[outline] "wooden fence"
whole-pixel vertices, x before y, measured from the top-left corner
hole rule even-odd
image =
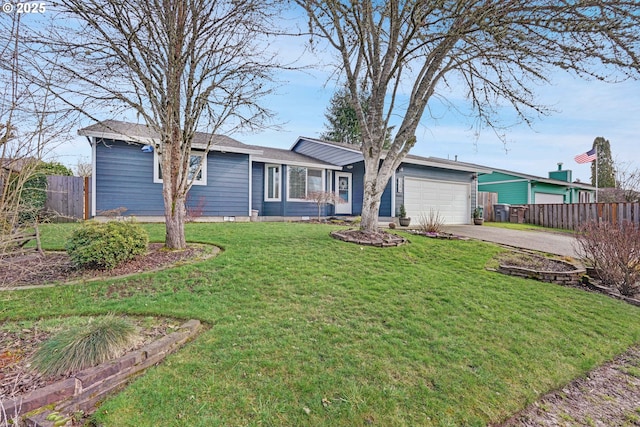
[[[90,214],[90,187],[90,178],[80,177],[58,176],[47,176],[47,196],[45,204],[45,209],[53,213],[53,222],[72,222],[80,219],[88,219]]]
[[[483,208],[483,216],[485,220],[489,221],[493,220],[494,216],[494,205],[498,203],[498,193],[486,192],[477,192],[477,206],[478,206]]]
[[[625,203],[588,203],[566,204],[535,204],[525,205],[525,223],[533,224],[548,227],[575,230],[582,224],[593,221],[601,221],[617,224],[627,221],[636,224],[640,224],[640,203],[636,202],[629,202]]]

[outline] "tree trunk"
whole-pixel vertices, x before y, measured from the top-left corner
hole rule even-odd
[[[165,207],[170,207],[165,209],[165,226],[166,230],[165,241],[165,245],[167,248],[176,250],[186,248],[186,240],[184,232],[184,227],[186,215],[185,199],[177,197],[172,201],[165,199]]]
[[[388,180],[378,175],[378,168],[366,167],[365,168],[363,204],[362,209],[360,230],[369,233],[373,233],[378,231],[379,221],[379,212],[381,201],[381,197]],[[379,184],[384,181],[384,184]]]
[[[360,230],[366,232],[373,233],[378,231],[379,216],[380,200],[380,194],[376,197],[366,192],[365,193],[363,203],[361,219],[361,223]]]

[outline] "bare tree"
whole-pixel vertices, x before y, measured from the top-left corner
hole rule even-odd
[[[338,194],[330,191],[314,191],[307,194],[306,200],[311,201],[315,203],[318,209],[318,222],[322,221],[321,220],[321,216],[322,210],[326,205],[334,205],[346,202]]]
[[[90,161],[85,160],[81,160],[79,159],[76,164],[75,171],[76,175],[82,177],[91,177],[92,175],[92,165]]]
[[[580,226],[576,235],[576,249],[584,260],[594,268],[603,285],[619,290],[622,295],[633,296],[640,290],[640,229],[636,224],[626,221],[616,224],[592,221]]]
[[[53,89],[58,97],[96,121],[107,112],[112,117],[119,113],[134,114],[155,133],[160,134],[158,150],[161,154],[167,247],[177,249],[185,247],[184,225],[186,217],[185,199],[197,173],[189,175],[190,152],[195,131],[203,131],[212,135],[221,130],[228,132],[241,128],[260,126],[271,114],[258,104],[259,99],[270,91],[270,71],[276,62],[268,54],[269,34],[274,30],[269,20],[279,12],[272,3],[256,0],[182,0],[151,1],[89,0],[60,0],[53,3],[57,13],[53,26],[46,32],[41,31],[32,40],[38,63],[44,68],[53,67],[57,73]],[[66,60],[51,63],[51,54],[64,54]]]
[[[391,176],[416,142],[415,131],[434,96],[446,100],[446,90],[464,87],[478,122],[495,129],[501,125],[497,120],[497,109],[507,103],[528,124],[534,115],[548,113],[547,109],[536,102],[534,90],[537,84],[547,82],[551,71],[563,68],[580,76],[607,80],[613,70],[623,70],[623,78],[639,77],[640,17],[638,2],[634,0],[588,0],[584,1],[514,0],[499,1],[461,0],[430,2],[419,0],[399,0],[379,1],[295,0],[308,14],[312,40],[325,40],[338,55],[336,66],[346,80],[361,132],[365,171],[361,229],[372,232],[377,229],[381,195]],[[394,115],[401,118],[389,150],[384,150],[384,135]],[[363,90],[370,94],[367,112],[357,102]]]
[[[640,200],[640,169],[630,162],[616,161],[614,167],[616,178],[616,188],[620,201],[625,202],[636,202]]]
[[[12,19],[0,19],[0,111],[0,257],[13,248],[26,228],[30,228],[44,205],[46,185],[46,180],[38,170],[43,164],[42,159],[59,143],[64,141],[63,135],[67,135],[73,124],[73,113],[59,105],[45,85],[37,85],[25,75],[35,74],[27,60],[30,56],[23,41],[23,27],[19,14]],[[44,82],[48,81],[50,74],[46,73],[38,77]]]

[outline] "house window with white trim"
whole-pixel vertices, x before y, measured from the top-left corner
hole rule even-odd
[[[191,152],[188,165],[188,177],[189,181],[193,180],[193,185],[207,185],[207,178],[206,168],[207,164],[206,160],[206,156],[204,152]],[[162,160],[162,155],[158,154],[157,150],[154,150],[154,183],[163,183]]]
[[[281,175],[281,165],[274,165],[267,164],[265,167],[265,201],[280,201]]]
[[[324,190],[324,171],[320,169],[313,169],[304,167],[292,166],[288,166],[288,177],[287,181],[288,185],[288,200],[302,200],[306,199],[309,193]]]

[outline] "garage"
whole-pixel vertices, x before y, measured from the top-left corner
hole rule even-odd
[[[412,222],[418,223],[423,215],[428,217],[431,211],[437,212],[445,224],[469,224],[471,216],[470,199],[471,185],[468,183],[453,182],[404,177],[404,203],[407,215],[412,218]]]
[[[564,195],[560,194],[544,193],[540,192],[536,192],[534,196],[535,204],[564,204]]]

